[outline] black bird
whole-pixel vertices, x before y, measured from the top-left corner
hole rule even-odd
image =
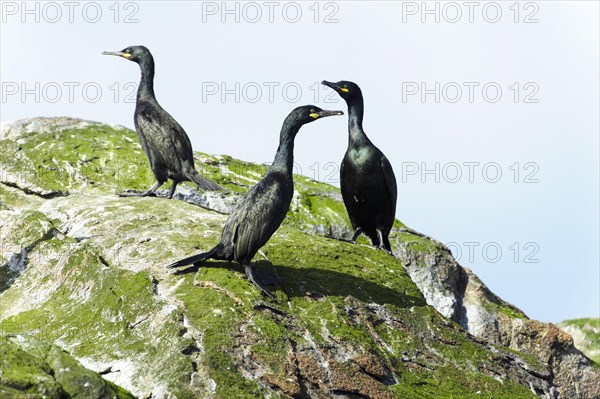
[[[147,196],[154,195],[155,191],[170,178],[173,182],[167,197],[172,198],[178,183],[184,181],[193,181],[201,190],[224,190],[221,186],[198,174],[194,167],[192,147],[189,138],[184,130],[174,118],[160,106],[155,97],[153,85],[154,75],[154,59],[149,50],[143,46],[132,46],[116,52],[106,51],[102,53],[106,55],[115,55],[137,63],[141,70],[141,80],[138,88],[136,106],[134,116],[134,122],[140,143],[148,157],[156,182],[151,188],[142,193],[131,193],[121,194],[121,196]]]
[[[208,259],[225,260],[235,260],[243,266],[248,279],[267,295],[273,297],[267,288],[255,277],[251,262],[253,257],[279,227],[286,215],[293,195],[293,150],[295,137],[302,125],[323,117],[335,115],[343,115],[343,111],[326,111],[312,105],[295,108],[286,118],[281,129],[279,146],[273,162],[265,175],[246,195],[234,208],[225,224],[220,242],[210,251],[186,258],[167,266],[172,268],[192,264],[197,264]]]
[[[391,252],[391,247],[388,237],[395,219],[397,192],[396,180],[391,164],[382,152],[369,140],[362,127],[364,108],[362,92],[358,85],[349,81],[342,81],[335,83],[325,81],[321,83],[333,89],[347,102],[349,119],[348,125],[349,135],[349,144],[340,168],[340,181],[342,196],[354,231],[352,242],[362,233],[369,237],[374,245]]]

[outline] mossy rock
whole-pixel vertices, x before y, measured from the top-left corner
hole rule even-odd
[[[581,318],[579,319],[566,320],[558,324],[558,327],[571,334],[575,342],[575,346],[584,353],[591,359],[600,365],[600,318]]]
[[[352,244],[325,237],[349,234],[350,228],[337,188],[296,175],[296,193],[286,221],[255,258],[258,271],[280,279],[271,288],[278,300],[267,300],[245,277],[237,264],[213,261],[175,273],[164,265],[217,244],[226,215],[194,204],[193,199],[213,195],[199,193],[189,184],[178,197],[187,201],[156,198],[120,198],[114,194],[127,189],[144,190],[152,184],[152,175],[133,131],[108,125],[79,123],[75,127],[26,132],[0,142],[0,213],[3,223],[0,237],[3,246],[0,261],[8,271],[0,275],[0,328],[7,333],[26,335],[61,346],[91,371],[103,371],[103,377],[139,397],[166,398],[511,398],[535,398],[537,393],[553,393],[551,374],[544,364],[535,364],[512,352],[477,339],[429,305],[399,259],[363,243]],[[248,190],[264,172],[265,168],[223,156],[198,155],[198,170],[231,191],[220,195],[224,201]],[[392,240],[421,254],[439,254],[440,248],[433,242],[411,233],[398,221]]]
[[[29,336],[15,335],[0,335],[0,396],[4,399],[55,399],[72,398],[101,399],[105,398],[124,399],[133,399],[133,395],[112,383],[104,379],[98,374],[85,368],[75,359],[59,347],[41,342]]]

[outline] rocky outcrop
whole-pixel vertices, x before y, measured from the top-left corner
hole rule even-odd
[[[520,311],[496,297],[469,271],[460,267],[442,245],[396,222],[393,244],[397,258],[364,244],[355,245],[328,238],[351,233],[344,208],[336,188],[299,176],[295,178],[296,193],[285,223],[256,257],[258,270],[280,281],[271,287],[278,301],[265,300],[234,263],[212,262],[176,273],[163,267],[172,261],[216,244],[228,209],[264,172],[265,168],[223,156],[198,155],[198,170],[231,191],[226,194],[203,194],[184,184],[177,200],[157,198],[119,198],[113,194],[128,189],[146,189],[153,179],[134,132],[123,128],[74,120],[59,127],[32,131],[14,126],[53,126],[51,120],[10,123],[11,133],[0,144],[0,241],[0,328],[6,332],[31,336],[60,346],[85,366],[140,398],[243,398],[247,397],[340,398],[593,398],[593,390],[585,383],[574,396],[569,394],[575,381],[598,382],[598,371],[587,365],[579,352],[570,347],[567,334],[541,335],[544,324],[530,321]],[[572,380],[557,380],[557,371],[566,375],[567,357],[581,363],[570,363]]]
[[[133,399],[134,396],[104,379],[98,374],[84,368],[80,363],[59,347],[38,341],[29,336],[13,335],[1,335],[0,340],[0,392],[0,397],[7,399],[25,398],[32,399],[95,398]]]
[[[522,352],[533,357],[549,369],[560,398],[600,398],[600,368],[574,346],[572,337],[552,324],[531,320],[518,308],[504,301],[493,293],[489,289],[472,271],[459,265],[452,256],[450,250],[440,243],[426,236],[422,236],[414,241],[397,242],[395,253],[405,265],[408,272],[423,294],[427,302],[445,316],[455,321],[472,334],[486,342]]]
[[[598,363],[600,363],[600,318],[580,318],[582,319],[567,320],[562,322],[557,325],[558,327],[572,336],[575,346],[588,357]]]

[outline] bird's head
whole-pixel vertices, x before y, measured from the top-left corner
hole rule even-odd
[[[325,80],[320,83],[331,88],[337,92],[348,104],[358,99],[362,99],[362,94],[361,90],[358,85],[353,82],[349,81],[330,82]]]
[[[101,54],[108,55],[119,56],[131,61],[138,63],[144,60],[153,58],[150,52],[145,46],[130,46],[120,51],[105,51]]]
[[[295,108],[286,118],[286,122],[292,125],[298,125],[300,126],[314,121],[318,119],[330,116],[339,115],[344,115],[343,111],[336,111],[324,110],[314,105],[306,105]]]

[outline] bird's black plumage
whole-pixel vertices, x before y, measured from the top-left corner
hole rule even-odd
[[[362,233],[368,236],[374,245],[391,252],[391,246],[388,237],[394,222],[397,196],[397,188],[396,181],[391,164],[382,152],[369,140],[362,127],[364,108],[363,96],[359,86],[352,82],[342,81],[335,83],[323,81],[323,84],[335,90],[347,102],[349,119],[348,125],[349,135],[348,147],[342,162],[340,170],[340,183],[343,199],[352,225],[355,230],[353,241]]]
[[[314,106],[307,105],[294,109],[285,120],[281,129],[279,146],[273,162],[265,175],[246,195],[234,208],[225,224],[219,244],[208,252],[186,258],[172,264],[167,267],[176,267],[199,263],[207,259],[228,260],[235,260],[244,266],[246,274],[250,280],[269,296],[269,291],[261,282],[256,280],[250,263],[253,257],[279,227],[287,213],[294,191],[292,174],[293,170],[293,155],[294,139],[301,126],[322,117],[334,115],[343,115],[343,111],[326,111]]]
[[[149,190],[140,194],[123,194],[127,196],[136,195],[146,196],[151,195],[164,183],[170,178],[173,182],[167,197],[172,198],[178,183],[184,181],[191,181],[198,185],[202,190],[222,190],[221,186],[198,174],[194,166],[192,146],[186,133],[176,120],[160,106],[156,99],[153,86],[154,74],[154,59],[149,50],[143,46],[131,46],[121,51],[115,52],[103,52],[103,54],[120,56],[138,64],[141,70],[141,79],[138,90],[134,119],[135,126],[141,145],[148,157],[156,182]]]

